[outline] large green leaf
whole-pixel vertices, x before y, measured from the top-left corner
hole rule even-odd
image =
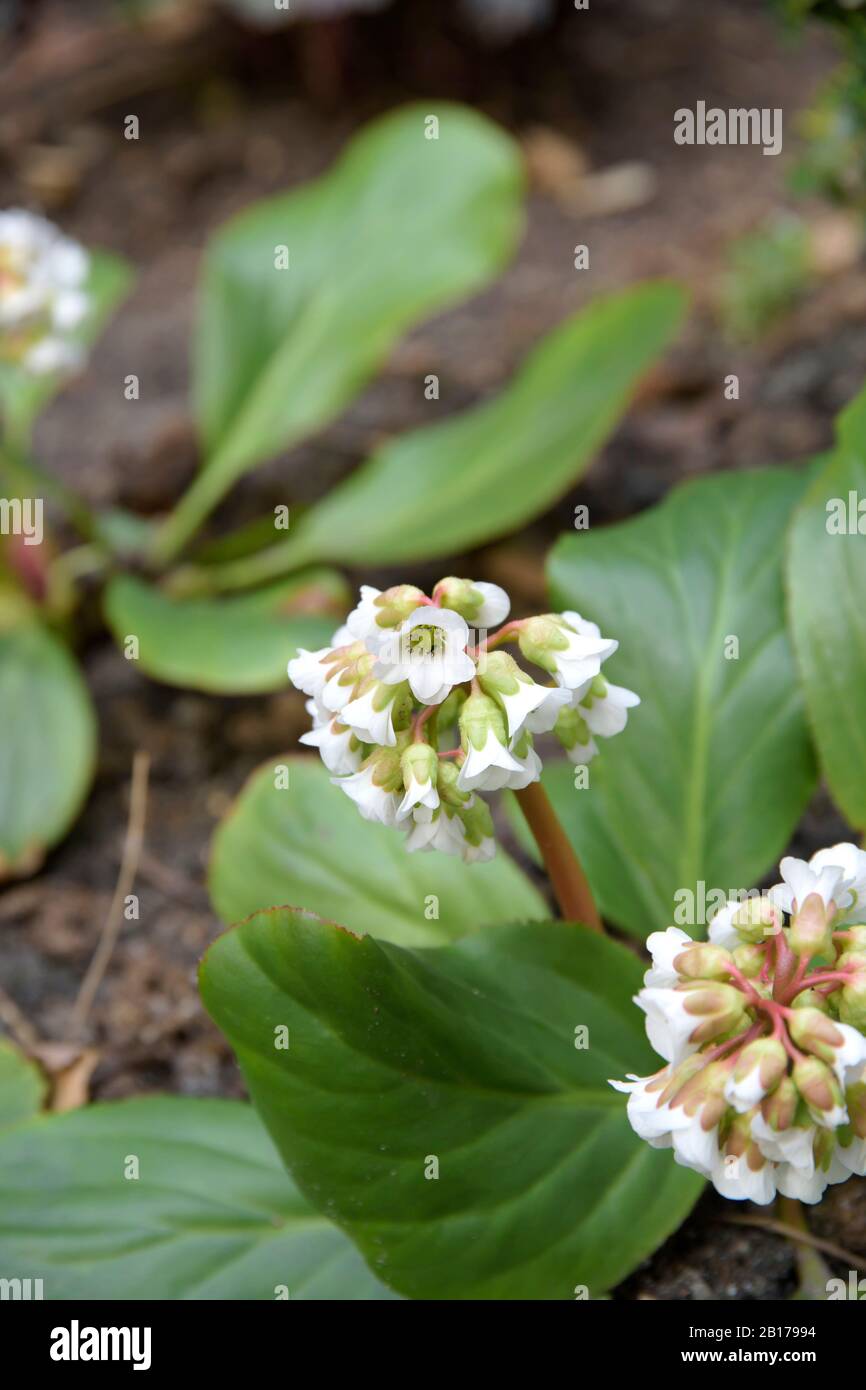
[[[92,776],[95,758],[95,720],[87,688],[72,658],[60,641],[35,621],[24,621],[4,631],[0,625],[0,879],[32,872],[39,866],[46,850],[62,837],[80,808]]]
[[[643,699],[622,735],[601,744],[601,754],[589,767],[589,788],[576,790],[567,770],[549,774],[548,785],[607,917],[640,937],[673,921],[676,893],[721,890],[747,889],[757,883],[782,853],[814,787],[813,761],[799,685],[784,620],[782,558],[785,525],[804,486],[801,476],[782,469],[711,477],[679,487],[660,506],[625,523],[558,542],[549,565],[556,607],[578,609],[622,645],[604,669],[613,681],[636,690]]]
[[[490,863],[470,865],[437,853],[407,853],[402,832],[363,820],[353,802],[330,782],[326,769],[313,758],[286,757],[255,772],[214,837],[209,887],[216,911],[228,924],[266,907],[288,903],[348,924],[353,930],[409,945],[439,944],[483,925],[544,917],[548,909],[525,877],[502,850]],[[289,788],[278,786],[277,770],[289,768]]]
[[[138,658],[146,674],[171,684],[222,694],[252,694],[285,688],[287,663],[301,647],[314,650],[326,644],[350,602],[346,584],[336,572],[321,570],[284,580],[244,596],[218,599],[174,599],[159,589],[129,576],[116,576],[107,587],[104,603],[107,622],[120,645],[131,635],[138,639]]]
[[[788,567],[790,620],[810,718],[822,766],[834,798],[852,825],[866,830],[866,610],[866,514],[861,519],[857,510],[866,493],[866,396],[864,392],[840,418],[838,448],[810,485],[791,527]]]
[[[379,119],[355,137],[333,169],[318,181],[250,208],[215,236],[206,257],[195,359],[195,397],[207,462],[158,544],[161,555],[173,553],[225,491],[244,471],[321,427],[350,401],[382,364],[396,341],[413,323],[486,283],[511,255],[521,224],[522,171],[517,149],[505,133],[471,110],[435,101],[439,139],[427,139],[429,106],[409,106]],[[288,247],[288,269],[275,268],[279,247]]]
[[[656,281],[601,299],[551,333],[526,361],[513,382],[500,395],[461,414],[395,439],[302,518],[290,536],[244,565],[224,567],[224,582],[247,582],[277,574],[309,559],[332,558],[359,564],[378,564],[421,559],[460,551],[519,527],[549,506],[579,477],[625,410],[636,383],[673,336],[684,313],[684,293],[674,284]]]
[[[33,1117],[39,1111],[46,1088],[44,1079],[38,1067],[13,1046],[0,1039],[0,1131]]]
[[[273,1300],[282,1285],[291,1299],[370,1300],[394,1296],[375,1280],[345,1235],[309,1206],[286,1176],[251,1106],[227,1101],[150,1098],[94,1106],[24,1124],[0,1136],[0,1271],[18,1278],[42,1278],[45,1299]]]
[[[86,288],[90,304],[89,313],[71,337],[88,349],[99,335],[108,317],[130,288],[132,273],[127,263],[113,254],[91,251],[90,256],[90,273]],[[35,376],[9,364],[0,364],[0,415],[4,416],[12,437],[22,437],[39,412],[65,383],[67,378],[61,374]]]
[[[260,914],[220,938],[204,960],[201,983],[205,1005],[234,1046],[259,1112],[301,1187],[347,1229],[378,1273],[403,1294],[426,1298],[571,1299],[578,1284],[598,1293],[622,1279],[681,1222],[701,1189],[701,1179],[636,1138],[608,1078],[657,1068],[631,997],[640,982],[640,964],[626,949],[579,926],[558,923],[496,928],[437,950],[413,951],[348,933],[330,923],[284,910]],[[274,1028],[289,1026],[289,1050],[274,1050]]]

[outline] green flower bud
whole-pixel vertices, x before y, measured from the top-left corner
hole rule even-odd
[[[577,746],[583,747],[589,744],[591,739],[591,734],[587,724],[576,707],[566,706],[558,715],[553,732],[562,746],[569,752]]]
[[[412,585],[405,584],[392,587],[380,594],[374,601],[374,606],[377,610],[376,625],[384,629],[399,627],[422,602],[426,596],[423,591]]]
[[[789,944],[794,953],[807,959],[817,956],[826,956],[833,959],[832,920],[820,895],[816,893],[810,893],[791,921],[788,934]]]
[[[763,1119],[776,1133],[790,1128],[795,1122],[800,1102],[799,1092],[791,1076],[786,1076],[781,1079],[773,1092],[765,1097],[760,1107]]]
[[[569,647],[569,642],[562,629],[562,625],[555,615],[542,615],[528,619],[519,633],[519,647],[524,656],[530,661],[552,674],[556,671],[556,665],[551,652],[564,650]]]
[[[476,796],[469,805],[461,808],[458,813],[465,829],[467,842],[471,845],[479,845],[486,839],[493,838],[494,834],[493,822],[489,807],[483,797]]]
[[[401,749],[392,747],[375,747],[373,751],[362,766],[373,768],[372,780],[375,785],[388,792],[403,792],[403,782],[401,764]]]
[[[696,983],[685,987],[685,1012],[701,1020],[690,1035],[692,1041],[700,1044],[716,1039],[723,1034],[736,1033],[747,1026],[748,1021],[743,994],[733,986],[720,983],[707,984]]]
[[[435,787],[438,781],[439,761],[438,755],[428,743],[416,742],[410,744],[402,754],[401,765],[403,787],[408,791],[413,780],[418,784],[423,786],[429,783]]]
[[[458,808],[462,807],[471,799],[472,793],[462,791],[457,785],[459,773],[459,768],[451,759],[439,759],[437,787],[442,802],[447,805]]]
[[[821,1058],[832,1065],[835,1061],[839,1050],[844,1045],[844,1037],[830,1017],[814,1007],[802,1007],[792,1013],[788,1020],[788,1027],[791,1037],[797,1046]]]
[[[821,994],[815,989],[807,989],[799,993],[792,1001],[791,1007],[795,1009],[816,1009],[825,1015],[830,1015],[831,1009],[828,997]]]
[[[866,967],[856,970],[850,981],[844,985],[837,995],[840,1020],[866,1034]],[[843,956],[840,960],[839,965],[847,958]]]
[[[746,978],[751,979],[757,978],[760,974],[766,959],[765,951],[757,944],[744,944],[735,948],[733,952],[733,960],[736,967]]]
[[[503,712],[493,699],[484,694],[472,694],[467,699],[460,713],[459,724],[463,749],[468,750],[470,745],[478,750],[483,749],[490,734],[502,744],[507,746],[507,736],[505,718]]]
[[[853,1133],[860,1139],[866,1139],[866,1080],[861,1080],[847,1087],[845,1095],[849,1118],[849,1123]]]
[[[673,966],[681,977],[691,980],[725,980],[730,978],[730,967],[732,960],[730,953],[722,948],[706,944],[699,944],[686,948],[674,958]]]
[[[748,944],[758,944],[765,941],[779,930],[782,921],[778,911],[767,897],[748,898],[733,916],[732,923],[741,939]]]
[[[458,721],[459,715],[467,696],[466,691],[459,687],[455,687],[438,708],[436,716],[436,726],[440,735]]]
[[[844,1121],[843,1099],[841,1089],[834,1074],[828,1065],[817,1056],[810,1056],[795,1062],[793,1068],[793,1080],[814,1122],[833,1129]]]

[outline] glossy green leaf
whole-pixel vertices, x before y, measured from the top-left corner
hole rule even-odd
[[[596,1294],[618,1282],[675,1229],[698,1196],[702,1180],[636,1138],[608,1078],[656,1067],[632,998],[642,967],[625,948],[573,924],[535,923],[486,931],[439,950],[411,951],[285,910],[260,914],[218,939],[202,963],[201,984],[206,1007],[233,1044],[257,1107],[301,1188],[346,1228],[377,1272],[398,1291],[416,1298],[572,1299],[579,1284]],[[274,1027],[289,1027],[289,1050],[274,1051]]]
[[[33,1117],[39,1111],[46,1088],[44,1078],[38,1067],[17,1049],[4,1041],[0,1040],[0,1132]]]
[[[294,564],[328,558],[356,564],[389,564],[458,552],[515,529],[544,511],[580,476],[625,411],[638,380],[672,338],[684,313],[684,294],[675,284],[655,281],[599,300],[550,334],[526,361],[511,384],[498,396],[457,416],[398,437],[302,517],[291,535],[236,571],[238,584],[284,572]],[[223,574],[231,584],[236,574],[228,565]]]
[[[118,643],[123,645],[131,635],[138,639],[138,661],[147,675],[174,685],[222,694],[249,694],[285,689],[287,664],[301,646],[313,650],[326,645],[352,601],[344,580],[333,571],[319,570],[290,578],[240,597],[175,599],[156,587],[129,576],[118,576],[108,584],[104,601],[105,617]]]
[[[90,300],[90,312],[71,337],[87,349],[95,342],[110,315],[130,289],[132,274],[129,264],[111,253],[90,251],[91,266],[86,291]],[[9,364],[0,363],[0,411],[13,438],[23,436],[37,415],[69,379],[61,374],[34,376]]]
[[[95,719],[87,688],[71,655],[59,640],[35,621],[26,621],[0,632],[0,879],[31,873],[39,866],[46,850],[63,836],[80,809],[93,773],[95,758]]]
[[[43,1279],[43,1298],[51,1300],[273,1300],[282,1286],[291,1299],[369,1300],[394,1297],[372,1275],[346,1236],[309,1206],[285,1173],[251,1106],[228,1101],[149,1098],[98,1105],[33,1121],[0,1135],[0,1268],[6,1276]]]
[[[864,392],[840,418],[838,447],[808,488],[791,527],[788,566],[791,628],[821,765],[835,800],[851,824],[861,830],[866,829],[866,589],[866,479],[866,396]]]
[[[546,909],[541,897],[501,849],[490,863],[469,865],[437,853],[407,853],[402,832],[363,820],[351,799],[331,784],[326,769],[313,758],[286,757],[260,768],[246,785],[214,838],[209,887],[216,911],[227,924],[268,906],[290,904],[348,924],[352,930],[411,945],[438,944],[488,924],[545,917]],[[288,769],[288,788],[280,785]]]
[[[249,209],[216,235],[206,257],[195,359],[195,404],[208,461],[170,523],[158,547],[163,555],[173,553],[230,485],[248,469],[320,428],[348,403],[381,366],[397,339],[414,323],[480,287],[500,269],[513,251],[521,223],[522,170],[516,146],[505,133],[471,110],[437,101],[438,139],[428,139],[430,104],[405,107],[376,121],[354,138],[335,167],[319,180]]]
[[[683,892],[695,893],[698,909],[710,892],[750,889],[776,864],[813,790],[815,775],[800,687],[785,626],[782,577],[785,526],[805,484],[802,476],[780,469],[711,477],[679,487],[661,505],[623,524],[559,540],[549,564],[555,607],[578,610],[621,644],[604,669],[612,681],[635,690],[643,699],[622,735],[600,743],[601,752],[589,767],[589,788],[576,790],[568,768],[548,771],[548,785],[607,917],[638,936],[677,920],[700,936],[704,918],[689,922],[674,910],[687,907]]]

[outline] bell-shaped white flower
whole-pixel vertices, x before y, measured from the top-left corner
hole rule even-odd
[[[407,687],[388,685],[374,678],[370,678],[359,687],[354,698],[343,706],[340,713],[340,722],[352,728],[361,742],[393,748],[397,742],[397,729],[394,721],[403,724],[407,723],[411,704]]]
[[[473,679],[476,671],[475,663],[466,651],[470,635],[468,625],[460,615],[450,610],[427,605],[413,611],[388,642],[381,647],[373,673],[388,685],[407,681],[415,698],[424,704],[440,704],[455,686]]]
[[[459,817],[453,808],[442,805],[435,811],[415,810],[406,841],[406,847],[410,852],[429,851],[435,850],[457,857],[463,857],[465,838],[465,831]]]
[[[689,934],[679,928],[672,926],[663,931],[658,931],[650,934],[646,943],[652,957],[652,966],[646,973],[644,978],[646,987],[659,988],[672,988],[681,981],[673,963],[675,958],[694,944]]]
[[[851,901],[847,889],[848,882],[844,865],[826,863],[817,868],[802,860],[789,856],[781,860],[780,866],[783,882],[771,888],[768,895],[773,903],[787,914],[795,911],[795,905],[801,906],[812,893],[819,895],[826,908],[835,901],[838,906],[845,906]]]
[[[363,751],[352,729],[348,728],[334,720],[329,719],[319,723],[301,736],[300,743],[317,748],[327,770],[336,776],[350,775],[359,769],[363,756]]]
[[[492,698],[483,694],[470,695],[463,705],[459,720],[462,744],[465,754],[456,785],[462,791],[496,790],[508,786],[513,775],[519,779],[526,774],[526,768],[509,750],[503,713]]]
[[[835,927],[866,920],[866,852],[850,842],[841,842],[831,847],[820,849],[809,859],[809,867],[816,874],[829,867],[838,867],[843,871],[844,892],[834,898],[838,911],[834,921]]]
[[[570,611],[562,614],[551,614],[529,619],[522,623],[519,638],[520,649],[527,658],[555,676],[559,684],[579,694],[584,692],[593,678],[599,674],[602,662],[617,650],[618,641],[602,638],[597,625],[586,621],[579,614]]]
[[[726,1101],[739,1113],[748,1113],[762,1102],[768,1093],[776,1087],[787,1072],[788,1056],[782,1043],[778,1038],[758,1038],[745,1046],[737,1058],[726,1082],[724,1093]]]
[[[400,816],[407,816],[418,808],[425,808],[431,813],[440,806],[440,798],[438,788],[438,758],[434,749],[424,742],[417,742],[410,745],[403,754],[401,761],[401,769],[405,794],[400,806]]]
[[[609,738],[621,733],[626,727],[629,709],[640,705],[640,698],[631,690],[608,683],[601,676],[594,678],[589,690],[579,702],[578,708],[592,735]]]
[[[363,817],[392,827],[397,825],[406,818],[401,811],[402,774],[400,764],[400,754],[396,750],[381,748],[375,750],[366,760],[358,771],[347,777],[333,777],[332,782],[354,801]]]

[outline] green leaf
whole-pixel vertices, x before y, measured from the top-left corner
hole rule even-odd
[[[69,378],[61,373],[35,376],[9,364],[0,364],[0,412],[12,437],[18,439],[25,436],[36,417],[58,391],[68,382]],[[87,349],[94,343],[114,309],[128,292],[132,281],[132,270],[125,261],[111,253],[90,251],[90,274],[86,288],[90,301],[90,312],[71,338]]]
[[[866,689],[866,616],[862,607],[866,586],[866,519],[858,531],[858,503],[866,494],[866,396],[866,392],[841,416],[838,448],[810,485],[791,527],[788,566],[790,621],[810,719],[823,771],[835,800],[853,827],[866,830],[866,725],[864,721],[864,693]]]
[[[723,891],[752,888],[778,860],[813,790],[815,775],[802,698],[783,616],[782,553],[786,522],[805,485],[802,476],[780,469],[711,477],[679,487],[661,505],[623,524],[559,540],[548,565],[556,608],[576,609],[622,645],[604,669],[613,681],[636,690],[643,700],[621,735],[605,743],[589,770],[589,788],[575,790],[570,769],[548,770],[547,784],[607,917],[639,937],[673,922],[678,892]]]
[[[571,1299],[578,1284],[597,1294],[621,1280],[682,1221],[702,1188],[702,1179],[636,1138],[608,1078],[658,1068],[631,999],[642,970],[628,950],[584,928],[560,922],[496,928],[439,950],[412,951],[352,934],[306,915],[277,910],[258,915],[217,940],[202,963],[201,986],[206,1007],[234,1046],[256,1105],[299,1185],[349,1232],[375,1270],[397,1290],[414,1298]],[[289,1027],[290,1049],[274,1051],[274,1026]],[[577,1028],[588,1028],[588,1046],[578,1047]]]
[[[39,1112],[46,1088],[44,1078],[38,1067],[14,1047],[0,1040],[0,1132],[31,1118]]]
[[[353,930],[410,945],[436,945],[487,924],[545,917],[546,905],[514,863],[500,850],[490,863],[469,865],[441,854],[407,852],[402,832],[364,820],[348,797],[330,782],[326,768],[312,758],[286,757],[255,772],[214,837],[209,886],[215,909],[225,922],[234,922],[262,908],[288,903],[349,924]],[[289,788],[277,786],[279,769],[289,769]]]
[[[150,676],[174,685],[223,694],[250,694],[285,689],[287,664],[301,646],[313,650],[327,644],[351,600],[343,578],[331,571],[319,570],[292,577],[242,597],[177,599],[134,577],[118,576],[108,584],[104,601],[106,621],[121,646],[130,635],[138,638],[140,667]]]
[[[6,1275],[44,1280],[44,1297],[51,1300],[132,1299],[274,1300],[278,1285],[287,1286],[291,1299],[369,1300],[394,1297],[371,1274],[344,1235],[309,1206],[286,1176],[251,1106],[228,1101],[151,1098],[97,1105],[35,1120],[0,1136],[0,1267]],[[131,1157],[138,1161],[138,1177],[131,1176]]]
[[[408,106],[374,122],[352,141],[335,167],[319,180],[248,209],[215,236],[206,258],[194,365],[196,406],[207,459],[205,468],[171,520],[158,547],[163,558],[174,553],[233,482],[251,467],[314,432],[341,411],[383,364],[396,341],[414,323],[484,285],[510,258],[521,226],[522,171],[517,148],[505,133],[471,110],[436,101],[439,139],[424,137],[430,106]],[[288,248],[289,268],[276,268],[280,247]]]
[[[75,662],[61,642],[38,623],[26,621],[8,630],[0,630],[0,879],[33,873],[39,866],[46,850],[63,836],[80,809],[92,777],[95,760],[96,728],[90,697]]]
[[[684,313],[684,295],[676,285],[657,281],[599,300],[550,334],[526,361],[511,384],[500,395],[461,414],[396,438],[301,518],[292,535],[242,566],[225,566],[223,577],[228,586],[266,578],[312,559],[331,558],[354,564],[392,564],[405,559],[419,560],[460,551],[520,527],[546,509],[579,477],[626,410],[637,381],[675,334]]]

